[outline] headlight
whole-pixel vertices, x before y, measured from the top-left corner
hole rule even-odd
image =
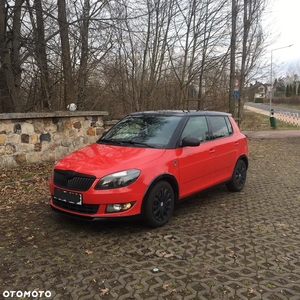
[[[95,187],[96,190],[105,189],[110,189],[124,187],[129,185],[135,181],[138,177],[140,175],[140,171],[135,169],[130,169],[132,170],[127,170],[111,174],[108,175],[100,179],[96,186]]]

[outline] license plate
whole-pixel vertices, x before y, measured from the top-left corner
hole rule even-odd
[[[63,190],[61,190],[57,188],[55,188],[54,191],[54,198],[61,201],[67,202],[73,204],[82,205],[82,194],[80,194]]]

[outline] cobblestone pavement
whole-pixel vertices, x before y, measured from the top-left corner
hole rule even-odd
[[[0,232],[1,236],[0,253],[0,298],[13,299],[11,291],[17,291],[20,297],[25,291],[46,292],[40,299],[224,299],[300,299],[300,138],[260,139],[249,137],[250,165],[246,187],[241,193],[231,193],[222,185],[199,194],[183,202],[176,207],[173,218],[166,226],[155,230],[147,228],[140,221],[84,223],[58,215],[50,210],[48,202],[47,187],[44,195],[39,195],[25,203],[19,199],[0,199]]]

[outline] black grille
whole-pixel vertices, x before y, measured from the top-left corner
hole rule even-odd
[[[94,176],[88,175],[69,170],[54,170],[54,184],[57,186],[71,190],[80,191],[87,191],[91,186],[95,180],[97,178]]]
[[[96,214],[99,208],[99,205],[85,204],[79,205],[66,202],[55,199],[52,195],[52,200],[54,205],[61,208],[71,211],[80,213],[91,214]]]

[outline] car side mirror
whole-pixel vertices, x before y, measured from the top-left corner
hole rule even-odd
[[[190,136],[188,136],[184,138],[183,139],[181,143],[181,146],[184,147],[189,146],[193,147],[201,145],[200,144],[200,139]]]

